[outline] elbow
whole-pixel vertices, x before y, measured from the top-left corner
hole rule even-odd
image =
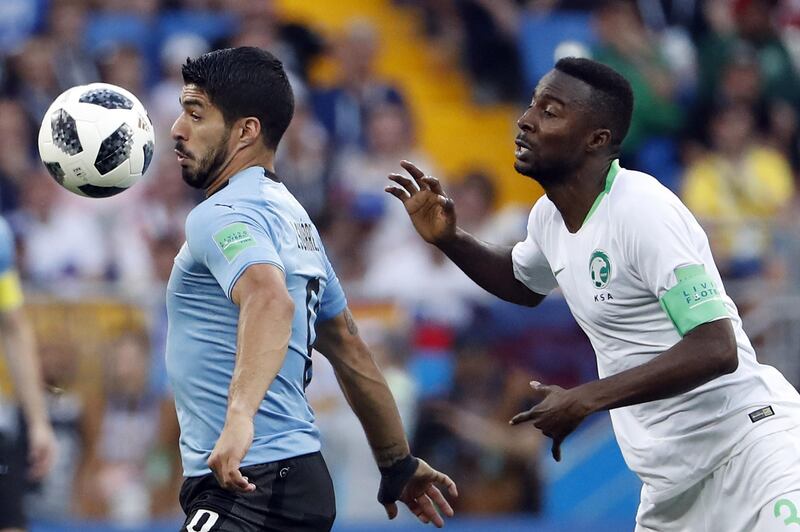
[[[721,376],[735,372],[739,366],[738,348],[734,332],[729,320],[725,320],[725,326],[722,327],[724,333],[719,336],[714,343],[714,348],[709,351],[714,353],[713,358],[717,376]]]

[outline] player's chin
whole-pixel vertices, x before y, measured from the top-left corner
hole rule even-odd
[[[534,174],[534,168],[532,164],[528,162],[524,161],[519,158],[516,158],[514,165],[515,170],[520,174],[531,178]]]

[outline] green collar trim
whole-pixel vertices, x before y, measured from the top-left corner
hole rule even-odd
[[[612,162],[606,177],[605,186],[604,190],[598,195],[586,216],[581,226],[585,225],[596,210],[605,196],[610,193],[614,181],[621,168],[619,164],[619,160],[617,158]]]

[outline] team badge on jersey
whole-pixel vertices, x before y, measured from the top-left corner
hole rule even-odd
[[[607,286],[611,275],[611,263],[608,256],[604,251],[597,249],[592,253],[589,266],[591,279],[593,286],[597,289],[602,289]]]

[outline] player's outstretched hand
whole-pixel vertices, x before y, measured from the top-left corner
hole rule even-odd
[[[456,227],[456,218],[453,201],[446,194],[437,178],[426,175],[412,163],[408,161],[401,161],[401,166],[409,173],[413,180],[399,174],[391,174],[387,177],[399,186],[389,185],[384,190],[398,198],[404,205],[415,228],[422,238],[432,244],[440,243],[455,235]]]
[[[444,520],[437,508],[447,517],[452,517],[454,512],[451,506],[442,493],[439,488],[445,488],[451,497],[457,497],[458,493],[456,485],[448,476],[430,467],[425,461],[412,457],[408,457],[415,461],[416,467],[413,473],[404,484],[400,484],[401,490],[390,476],[383,474],[378,498],[380,502],[384,504],[389,519],[393,519],[399,514],[395,501],[398,500],[405,504],[414,515],[423,523],[432,523],[438,528],[443,528]],[[400,491],[399,497],[395,491]]]
[[[537,405],[527,411],[519,413],[510,420],[510,424],[514,425],[530,421],[546,436],[552,439],[552,454],[555,461],[560,461],[561,457],[560,445],[569,434],[574,431],[590,412],[579,392],[579,387],[567,390],[555,385],[545,385],[535,381],[530,383],[537,400]]]
[[[228,490],[240,492],[253,492],[257,487],[249,482],[248,478],[243,476],[239,468],[241,461],[251,446],[254,435],[253,420],[244,416],[234,416],[228,415],[221,434],[207,462],[221,487]]]

